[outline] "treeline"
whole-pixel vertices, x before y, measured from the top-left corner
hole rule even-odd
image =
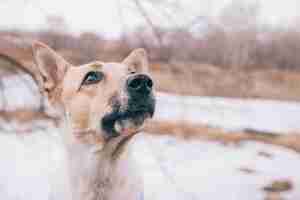
[[[151,31],[146,28],[141,28],[133,32],[124,34],[120,39],[108,39],[94,33],[83,33],[77,36],[68,33],[44,31],[36,32],[12,31],[1,31],[0,36],[9,35],[39,40],[46,43],[66,56],[69,60],[75,64],[85,63],[95,59],[108,60],[119,60],[126,56],[133,48],[142,47],[146,48],[149,52],[150,58],[153,62],[192,62],[210,64],[227,69],[258,69],[273,68],[285,70],[300,70],[300,56],[298,55],[300,51],[300,31],[296,28],[287,28],[283,29],[267,27],[262,28],[254,27],[242,30],[225,29],[226,27],[217,25],[201,33],[196,34],[183,30],[159,30],[160,36],[160,40],[152,36]]]

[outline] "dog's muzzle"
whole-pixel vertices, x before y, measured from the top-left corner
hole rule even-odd
[[[138,130],[143,124],[146,119],[152,117],[154,113],[155,109],[155,98],[153,92],[153,81],[148,75],[144,74],[134,74],[129,77],[126,81],[125,89],[128,97],[126,102],[123,102],[120,100],[115,101],[114,105],[112,105],[113,111],[103,117],[102,122],[102,128],[105,132],[107,138],[116,137],[123,134],[130,134]]]

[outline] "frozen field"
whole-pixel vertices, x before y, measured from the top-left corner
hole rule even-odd
[[[184,120],[203,123],[212,126],[221,127],[227,129],[243,129],[247,128],[264,131],[277,132],[281,133],[286,132],[291,132],[300,130],[300,120],[299,116],[300,110],[300,103],[294,102],[288,102],[265,100],[257,100],[249,99],[249,100],[233,98],[209,97],[175,96],[163,93],[159,93],[158,98],[158,108],[156,114],[157,119],[176,120]]]
[[[267,193],[262,189],[276,180],[287,180],[293,185],[289,190],[280,194],[284,200],[300,200],[300,155],[293,151],[280,147],[254,142],[249,142],[236,146],[226,146],[219,143],[199,141],[185,141],[171,137],[161,136],[153,136],[144,133],[137,137],[134,143],[134,155],[144,175],[145,189],[145,200],[163,200],[167,199],[180,200],[208,199],[217,200],[221,199],[232,200],[264,200]],[[59,138],[56,129],[50,128],[45,132],[39,132],[33,135],[19,137],[6,133],[0,134],[0,144],[1,148],[0,157],[0,199],[9,200],[54,200],[63,188],[62,169],[64,158]],[[157,108],[156,119],[177,120],[184,120],[203,123],[212,126],[218,126],[227,129],[241,129],[248,128],[283,133],[300,130],[299,116],[300,108],[300,103],[256,100],[246,100],[204,97],[182,97],[159,94]],[[24,99],[9,99],[7,108],[12,109],[12,105],[25,106],[35,106],[37,99],[29,95],[23,95]],[[20,92],[29,94],[26,88],[20,91],[13,83],[11,83],[10,92],[6,91],[6,96],[13,96]]]
[[[144,171],[145,180],[145,195],[146,199],[157,200],[170,199],[179,200],[192,199],[208,199],[217,200],[221,199],[232,200],[265,200],[267,193],[262,189],[274,181],[287,180],[293,185],[293,189],[281,194],[283,199],[290,200],[296,200],[300,199],[300,176],[299,172],[300,162],[300,158],[299,154],[283,148],[275,146],[252,142],[246,143],[240,146],[224,146],[218,143],[194,141],[192,142],[181,141],[171,137],[155,137],[147,135],[139,138],[139,142],[136,143],[136,156]],[[270,157],[262,156],[269,155]]]
[[[133,143],[134,156],[144,176],[145,200],[163,200],[167,199],[180,200],[193,199],[262,200],[266,198],[266,192],[262,189],[276,180],[287,180],[293,185],[292,189],[281,194],[286,200],[300,200],[300,155],[290,150],[275,146],[252,142],[245,143],[238,146],[225,146],[219,143],[198,141],[184,141],[171,137],[157,137],[146,134],[140,134]],[[15,200],[50,200],[57,199],[64,187],[63,170],[64,158],[59,138],[55,133],[55,129],[49,129],[48,135],[41,132],[31,136],[19,137],[6,134],[0,134],[0,143],[2,151],[0,153],[0,199]]]

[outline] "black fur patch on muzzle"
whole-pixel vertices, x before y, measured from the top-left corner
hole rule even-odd
[[[122,105],[120,101],[116,99],[113,101],[112,108],[112,112],[109,113],[104,116],[101,121],[102,129],[104,130],[105,134],[105,138],[109,139],[109,138],[118,136],[122,133],[118,133],[115,129],[115,124],[118,120],[120,122],[123,120],[129,120],[137,127],[141,126],[147,118],[152,118],[154,114],[155,108],[155,100],[154,96],[150,95],[146,99],[142,98],[129,98],[128,103],[127,101],[126,105]]]

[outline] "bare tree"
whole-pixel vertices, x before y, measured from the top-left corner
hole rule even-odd
[[[159,44],[160,47],[163,47],[163,42],[161,34],[157,27],[155,25],[147,11],[143,6],[141,2],[139,1],[141,0],[132,0],[135,4],[138,10],[142,16],[145,20],[147,24],[148,24],[152,31]]]

